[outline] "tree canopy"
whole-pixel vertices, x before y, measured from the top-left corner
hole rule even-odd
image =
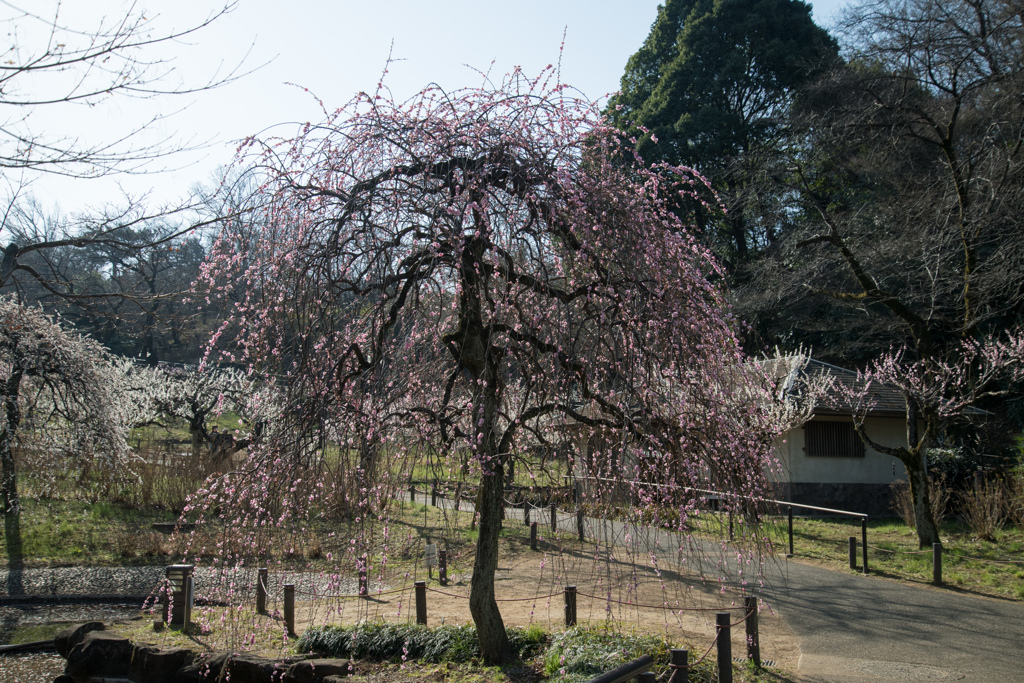
[[[761,148],[777,140],[794,93],[836,63],[839,54],[835,41],[811,20],[809,5],[797,0],[669,0],[660,10],[645,44],[630,58],[621,82],[621,91],[609,101],[607,112],[613,123],[637,139],[637,149],[645,160],[689,165],[706,175],[723,194],[728,211],[726,235],[716,245],[726,258],[742,260],[769,240],[772,226],[756,225],[763,208],[748,206],[759,201],[743,190],[757,167]]]
[[[617,462],[615,476],[682,487],[709,475],[734,491],[762,492],[771,423],[742,380],[741,357],[722,292],[709,282],[719,267],[691,233],[689,221],[668,209],[681,198],[702,197],[703,181],[689,169],[666,165],[626,167],[620,162],[628,147],[616,130],[602,125],[595,106],[570,97],[563,87],[514,73],[500,87],[447,93],[431,87],[406,104],[364,94],[319,126],[308,126],[295,139],[249,143],[268,179],[262,187],[266,223],[239,235],[227,229],[215,245],[208,271],[212,297],[241,281],[244,293],[232,316],[240,333],[234,359],[255,368],[271,366],[288,378],[290,433],[309,434],[306,444],[270,443],[261,456],[263,478],[230,481],[224,505],[245,489],[247,500],[263,500],[268,480],[290,481],[288,462],[317,462],[325,439],[361,456],[348,479],[358,482],[357,503],[377,510],[391,498],[395,463],[410,453],[467,454],[481,478],[480,521],[470,603],[486,660],[500,662],[510,654],[492,583],[503,507],[503,468],[532,444],[546,443],[556,425],[572,424],[600,433],[609,447],[592,456]],[[696,503],[692,497],[678,499],[680,528]],[[386,452],[389,468],[376,464]]]

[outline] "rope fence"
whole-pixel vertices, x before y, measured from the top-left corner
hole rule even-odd
[[[692,612],[716,612],[716,636],[702,656],[693,662],[688,662],[688,650],[673,650],[669,681],[688,682],[688,672],[703,662],[717,646],[718,652],[719,681],[732,681],[731,628],[746,624],[747,657],[760,667],[759,637],[757,624],[758,600],[753,596],[744,596],[744,606],[702,608],[698,607],[679,607],[666,604],[652,605],[614,599],[576,591],[576,586],[565,586],[562,592],[566,627],[576,626],[577,620],[577,596],[599,601],[616,603],[638,609],[662,609],[673,613]],[[378,591],[370,595],[362,592],[354,594],[329,594],[307,589],[297,589],[295,583],[284,583],[272,597],[283,597],[282,614],[286,631],[292,637],[296,637],[295,612],[296,596],[308,596],[337,599],[361,599],[409,592],[410,587]],[[411,588],[415,594],[416,623],[426,625],[428,617],[427,592],[459,600],[468,600],[468,596],[428,587],[425,581],[415,581]],[[257,612],[266,612],[266,598],[272,595],[268,589],[269,573],[268,568],[259,568],[257,582]],[[537,602],[548,601],[558,597],[559,592],[516,598],[496,598],[496,602]],[[187,601],[190,597],[178,595],[178,591],[167,590],[166,600],[169,605],[176,599]],[[741,617],[735,621],[730,620],[730,612],[742,611]],[[191,580],[186,584],[191,588]]]

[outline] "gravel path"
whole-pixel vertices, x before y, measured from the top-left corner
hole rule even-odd
[[[165,566],[144,566],[140,567],[85,567],[0,570],[0,603],[51,602],[59,598],[86,598],[97,600],[104,596],[114,596],[144,598],[152,594],[159,586],[165,575]],[[197,598],[218,601],[253,596],[257,577],[255,569],[224,571],[201,567],[195,573],[195,589]],[[357,593],[357,580],[353,577],[341,577],[318,573],[271,573],[268,580],[268,591],[272,596],[281,592],[285,583],[295,584],[297,594],[316,592],[322,594],[347,595]]]

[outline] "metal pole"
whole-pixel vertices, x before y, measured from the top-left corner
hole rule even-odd
[[[668,683],[689,683],[688,649],[672,649],[670,652],[670,665],[671,674]]]
[[[531,550],[536,551],[538,550],[538,542],[537,538],[538,532],[538,522],[534,522],[530,524],[530,544]]]
[[[848,539],[849,548],[848,552],[849,556],[849,565],[851,570],[856,570],[857,566],[857,542],[855,536],[850,536]]]
[[[867,575],[869,573],[868,562],[867,528],[868,517],[866,516],[862,518],[862,526],[861,530],[862,540],[863,568],[863,574]]]
[[[446,550],[439,550],[438,553],[439,581],[440,585],[444,586],[448,586],[447,567],[447,554]]]
[[[792,506],[788,506],[788,533],[789,551],[786,557],[792,557],[794,554],[794,545],[793,522],[793,510]]]
[[[565,621],[565,626],[575,626],[577,622],[576,585],[565,586],[564,591]]]
[[[258,568],[258,578],[256,598],[256,609],[258,613],[266,613],[267,584],[268,578],[268,568]]]
[[[426,581],[415,581],[415,588],[416,614],[416,624],[427,625],[426,587]]]
[[[718,673],[718,679],[719,683],[732,683],[733,679],[732,674],[732,667],[730,613],[726,612],[720,612],[716,614],[716,624],[717,636],[716,640]]]
[[[933,543],[933,584],[940,585],[943,583],[942,576],[942,547],[941,543]]]
[[[284,616],[287,633],[290,637],[296,636],[295,627],[295,619],[294,615],[295,599],[295,588],[294,584],[286,584],[283,586],[284,592]]]
[[[752,660],[757,667],[761,667],[761,660],[759,646],[758,611],[758,600],[756,596],[747,596],[743,599],[746,612],[745,626],[747,645],[747,656],[748,660]]]
[[[649,655],[644,655],[639,658],[631,662],[622,665],[590,680],[589,683],[624,683],[638,676],[652,667],[654,662],[653,658]]]

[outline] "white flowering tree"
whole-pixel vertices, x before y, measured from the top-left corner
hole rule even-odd
[[[20,556],[20,513],[15,448],[23,436],[31,430],[36,444],[58,454],[75,457],[90,468],[121,465],[130,455],[126,439],[131,410],[121,389],[122,369],[97,342],[65,329],[56,320],[33,308],[5,297],[0,299],[0,399],[3,405],[0,415],[0,499],[2,503],[9,556]]]
[[[272,417],[274,401],[272,387],[260,385],[241,371],[231,368],[197,367],[161,365],[155,367],[135,367],[131,373],[130,385],[145,405],[136,424],[158,424],[166,426],[174,422],[185,424],[189,431],[193,458],[201,458],[204,446],[209,446],[212,457],[223,457],[245,448],[262,433]],[[220,432],[210,428],[210,421],[226,412],[237,413],[249,428],[250,434],[242,438],[240,430]]]

